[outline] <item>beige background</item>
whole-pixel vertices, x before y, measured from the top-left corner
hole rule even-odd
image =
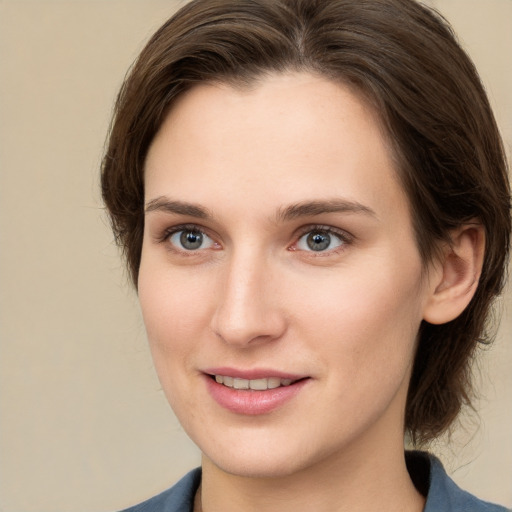
[[[159,0],[0,0],[0,401],[0,512],[60,512],[116,510],[141,500],[165,488],[198,462],[200,457],[170,412],[152,368],[135,296],[128,285],[98,197],[98,167],[113,100],[126,69],[151,33],[166,19],[177,3]],[[483,395],[480,418],[459,429],[451,445],[437,448],[455,478],[471,492],[512,507],[512,299],[510,295],[502,302],[507,312],[495,346],[481,359]],[[512,138],[512,0],[440,0],[432,2],[452,21],[463,42],[481,70],[510,153]]]

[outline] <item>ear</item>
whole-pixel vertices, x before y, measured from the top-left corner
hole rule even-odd
[[[433,265],[430,283],[431,290],[425,305],[423,319],[432,324],[442,324],[455,319],[462,313],[469,303],[477,289],[482,269],[485,246],[485,232],[481,223],[477,221],[463,225],[451,233],[451,242],[444,248],[442,257]]]

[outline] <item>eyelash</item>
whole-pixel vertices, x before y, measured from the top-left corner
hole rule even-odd
[[[309,253],[308,256],[313,257],[324,257],[334,253],[338,253],[345,250],[347,245],[353,243],[354,239],[353,235],[343,230],[338,229],[331,226],[321,225],[311,225],[301,228],[294,241],[287,249],[291,251],[297,251],[297,245],[302,238],[311,233],[317,232],[331,236],[333,236],[339,240],[341,244],[335,248],[324,251],[305,250],[301,252]],[[205,228],[195,224],[182,224],[165,230],[163,234],[156,240],[160,243],[167,243],[169,250],[187,256],[195,256],[202,250],[189,250],[177,248],[170,242],[170,238],[177,233],[184,231],[188,231],[197,232],[202,234],[213,240],[215,239],[209,236]],[[214,241],[216,248],[221,247],[218,243]]]

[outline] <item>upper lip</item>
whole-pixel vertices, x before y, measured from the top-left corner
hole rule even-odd
[[[254,380],[258,379],[271,378],[289,379],[295,381],[305,378],[308,375],[290,373],[274,369],[266,368],[243,369],[228,367],[218,367],[214,368],[208,368],[202,371],[206,374],[227,376],[249,380]]]

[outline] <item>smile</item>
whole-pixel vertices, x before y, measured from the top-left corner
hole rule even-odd
[[[293,383],[292,379],[275,377],[252,379],[247,379],[221,375],[215,375],[215,381],[218,383],[230,388],[238,390],[247,390],[262,391],[270,389],[275,389],[281,387],[289,386]]]
[[[282,407],[300,393],[312,380],[309,376],[282,374],[278,371],[266,370],[258,370],[246,371],[224,368],[204,372],[206,387],[208,392],[215,402],[223,408],[233,413],[241,415],[264,415]]]

